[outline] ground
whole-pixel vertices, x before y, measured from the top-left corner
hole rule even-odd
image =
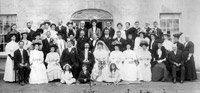
[[[98,85],[92,86],[92,90],[96,91],[93,93],[128,93],[127,90],[127,89],[131,89],[129,93],[140,93],[140,89],[141,90],[145,93],[146,91],[150,91],[150,93],[200,93],[200,80],[195,80],[197,81],[190,82],[186,82],[183,84],[178,83],[174,84],[170,82],[146,82],[138,84],[122,85]],[[3,80],[3,72],[1,68],[0,71],[0,93],[84,93],[83,90],[88,89],[86,90],[90,89],[89,85],[70,85],[70,86],[62,84],[57,83],[53,83],[37,85],[33,85],[27,84],[29,85],[22,86],[17,83],[5,83]],[[4,67],[2,62],[0,62],[0,67]],[[198,78],[200,78],[200,73],[198,73]],[[167,92],[163,92],[163,88],[165,91]],[[2,61],[1,59],[0,61]]]

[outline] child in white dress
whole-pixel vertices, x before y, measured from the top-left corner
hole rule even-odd
[[[65,64],[67,65],[64,65],[63,69],[64,69],[61,76],[61,83],[64,83],[62,84],[66,83],[67,85],[71,85],[71,84],[76,82],[76,80],[77,79],[73,78],[72,72],[70,71],[71,67],[69,64]]]

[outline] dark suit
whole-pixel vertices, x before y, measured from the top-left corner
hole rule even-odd
[[[146,36],[150,38],[150,34],[151,28],[149,27],[147,28],[146,29]]]
[[[45,59],[47,54],[50,52],[50,47],[52,43],[53,45],[53,39],[50,39],[50,41],[47,40],[47,38],[43,40],[42,41],[43,45],[42,50],[44,54],[44,59]]]
[[[105,35],[105,29],[108,29],[109,31],[109,36],[113,38],[113,37],[115,33],[115,31],[112,27],[108,28],[110,27],[106,27],[103,29],[102,36],[103,38]]]
[[[126,34],[126,38],[128,38],[128,36],[130,33],[133,37],[134,31],[135,29],[132,27],[130,28],[126,30],[125,29]]]
[[[157,40],[155,39],[154,42],[151,39],[149,44],[149,50],[151,53],[155,53],[157,47]],[[152,47],[151,44],[152,44]],[[152,43],[153,43],[153,44]]]
[[[27,39],[30,41],[34,40],[33,34],[36,32],[34,31],[31,29],[30,28],[30,33],[29,31]]]
[[[181,80],[184,80],[185,76],[185,70],[183,56],[182,51],[178,50],[177,51],[175,55],[174,51],[169,52],[168,57],[169,62],[171,65],[172,70],[172,74],[173,78],[176,78],[177,76],[176,72],[177,74],[177,69],[179,69],[181,74],[181,78],[180,76]],[[181,63],[181,65],[179,67],[174,64],[175,63]]]
[[[84,49],[84,47],[85,43],[89,43],[89,38],[85,37],[79,37],[77,40],[77,48],[79,55]]]
[[[134,47],[134,43],[135,44],[134,40],[130,39],[127,39],[126,41],[126,45],[129,44],[131,45],[131,49],[135,48]],[[126,47],[126,46],[125,45],[125,47]]]
[[[79,75],[79,82],[83,84],[91,82],[90,81],[90,72],[88,71],[87,70],[85,74],[82,70]],[[86,80],[87,81],[84,80],[85,78]]]
[[[72,68],[72,72],[73,76],[77,79],[78,78],[79,70],[79,61],[78,54],[76,48],[72,48],[71,51],[71,53],[68,48],[67,48],[63,50],[60,60],[61,68],[62,66],[62,69],[65,64],[69,64]]]
[[[67,28],[65,26],[61,26],[60,30],[58,26],[55,28],[55,31],[60,32],[63,34],[63,39],[66,39],[67,37]]]
[[[126,40],[122,38],[121,37],[119,41],[118,40],[118,38],[115,38],[112,43],[112,46],[113,44],[113,49],[114,51],[114,47],[115,43],[114,45],[113,42],[117,42],[116,41],[121,43],[122,44],[116,44],[120,46],[119,47],[120,51],[124,51],[125,49]]]
[[[79,28],[76,33],[76,38],[77,40],[80,36],[80,32],[83,30],[85,33],[85,37],[88,37],[88,29],[84,27],[85,28]]]
[[[110,37],[110,36],[106,38],[105,36],[101,38],[101,39],[106,45],[109,49],[111,52],[112,46],[112,40],[113,42],[112,37]]]
[[[162,39],[163,35],[163,33],[161,29],[159,28],[153,28],[153,32],[154,30],[157,35],[157,38]]]
[[[86,55],[85,51],[86,50],[82,51],[80,55],[79,54],[80,63],[81,61],[81,66],[79,67],[82,67],[83,64],[86,64],[89,72],[91,73],[93,68],[94,63],[95,61],[94,60],[94,56],[92,52],[90,51],[88,51],[88,61],[90,62],[83,62],[85,59],[85,53]],[[80,68],[80,69],[81,69],[82,68]]]
[[[178,50],[179,50],[183,51],[184,49],[184,45],[182,43],[178,42],[174,43],[178,45],[177,46]]]
[[[132,30],[133,28],[133,39],[135,42],[135,39],[138,35],[138,33],[141,28],[134,28],[133,26]]]
[[[14,68],[15,70],[19,70],[19,73],[20,79],[18,80],[25,81],[27,82],[29,78],[30,71],[31,69],[29,67],[30,63],[29,65],[29,57],[27,51],[23,49],[23,57],[20,50],[18,48],[14,53]],[[28,64],[26,66],[22,66],[19,64],[24,64],[22,65]]]

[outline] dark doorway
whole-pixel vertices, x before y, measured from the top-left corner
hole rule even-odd
[[[90,28],[92,27],[91,23],[89,22],[85,22],[85,27],[89,29]],[[98,22],[97,24],[98,25],[96,26],[102,30],[102,22]]]

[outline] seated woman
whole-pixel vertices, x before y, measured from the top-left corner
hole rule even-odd
[[[110,65],[110,69],[107,69],[110,71],[106,71],[105,77],[101,79],[105,82],[108,83],[116,83],[120,82],[120,76],[119,69],[117,67],[115,63],[111,63]]]
[[[169,77],[169,73],[164,63],[166,61],[166,57],[167,53],[166,55],[166,50],[162,44],[163,42],[163,40],[157,40],[157,48],[155,52],[156,53],[151,54],[153,55],[152,68],[152,81],[163,81],[163,82],[167,81],[171,81]]]
[[[123,58],[124,62],[122,70],[123,73],[121,75],[122,80],[127,81],[136,81],[137,79],[137,59],[135,51],[131,50],[131,44],[127,44],[126,47],[128,49],[123,52]]]
[[[69,64],[65,64],[63,68],[63,70],[61,78],[61,83],[64,83],[62,84],[66,83],[67,85],[71,85],[71,84],[76,82],[76,80],[77,79],[73,78],[72,72],[70,71],[71,67]]]
[[[123,63],[122,65],[123,59],[123,54],[120,50],[118,45],[115,45],[114,48],[115,50],[110,53],[110,55],[109,62],[114,63],[116,64],[120,72],[120,74],[124,72],[122,70],[123,68],[122,67]]]
[[[100,82],[102,81],[103,73],[105,69],[106,67],[107,69],[108,63],[108,59],[110,51],[109,50],[105,43],[102,41],[98,41],[94,51],[93,53],[95,58],[95,63],[92,71],[91,78],[93,81],[97,81]]]
[[[82,70],[79,75],[79,82],[82,84],[90,83],[91,79],[90,78],[90,73],[87,69],[87,65],[85,64],[82,65]]]
[[[138,79],[141,81],[151,81],[152,74],[151,73],[151,66],[150,62],[151,60],[151,53],[149,52],[147,48],[148,46],[148,44],[146,40],[142,40],[140,44],[140,46],[143,48],[137,52],[137,56],[138,58],[139,64],[137,68],[138,68]]]
[[[50,53],[47,54],[45,61],[48,65],[47,66],[47,73],[49,81],[52,81],[57,79],[61,79],[61,74],[62,70],[59,62],[60,61],[60,57],[58,53],[54,51],[58,50],[57,49],[57,46],[55,45],[51,45],[50,48]]]
[[[44,56],[43,52],[42,52],[38,50],[39,48],[40,43],[33,43],[34,51],[33,49],[30,53],[30,57],[29,59],[31,71],[30,74],[29,83],[31,84],[35,84],[48,83],[47,73],[46,68],[44,64]]]

